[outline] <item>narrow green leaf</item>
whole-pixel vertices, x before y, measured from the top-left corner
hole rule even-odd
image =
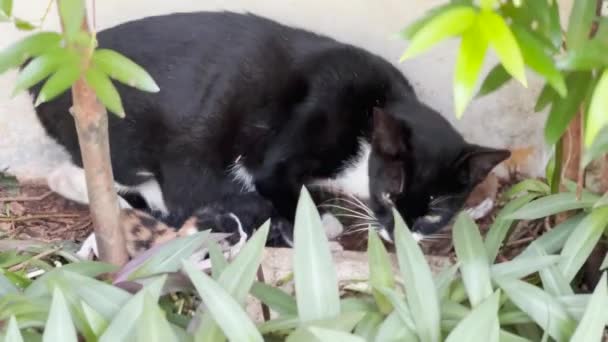
[[[608,225],[608,207],[604,207],[595,209],[583,219],[579,225],[575,229],[565,244],[561,253],[562,259],[560,263],[560,269],[567,280],[571,281],[575,276],[588,258],[594,248]]]
[[[392,306],[384,296],[384,295],[373,288],[379,288],[386,287],[391,289],[395,287],[395,283],[394,276],[390,259],[385,247],[374,229],[369,229],[368,240],[368,247],[367,251],[369,264],[369,271],[370,273],[369,280],[373,295],[380,310],[383,314],[389,314],[392,310]]]
[[[408,59],[423,53],[441,41],[448,38],[460,35],[468,29],[473,23],[477,15],[476,11],[472,8],[468,6],[456,6],[442,12],[431,19],[421,28],[420,28],[412,38],[410,44],[400,60],[402,62]]]
[[[68,40],[72,40],[73,37],[80,31],[83,21],[85,17],[85,4],[84,0],[62,0],[58,2],[59,12],[62,20],[63,26],[64,31]]]
[[[501,278],[506,278],[521,279],[557,263],[560,259],[560,255],[550,255],[546,256],[522,258],[514,260],[500,263],[492,265],[491,269],[492,279]]]
[[[415,331],[416,329],[412,314],[404,299],[394,290],[389,288],[377,288],[381,293],[385,295],[401,318],[401,319],[410,330]]]
[[[85,77],[88,84],[95,92],[100,102],[112,112],[121,118],[125,116],[124,110],[120,96],[120,95],[106,74],[96,68],[90,67],[86,72]]]
[[[527,314],[553,338],[558,341],[562,341],[568,339],[571,335],[576,325],[575,321],[570,317],[565,309],[560,302],[550,295],[537,287],[523,281],[512,279],[506,280],[501,278],[498,282],[500,286],[514,304]]]
[[[596,196],[583,194],[580,200],[577,199],[576,194],[577,193],[565,192],[547,196],[533,201],[529,203],[513,213],[506,216],[505,218],[511,219],[528,220],[537,219],[565,211],[592,207],[599,198]]]
[[[570,218],[554,227],[549,231],[544,233],[521,252],[516,258],[520,258],[537,255],[536,246],[547,253],[552,254],[561,251],[568,238],[586,215],[586,213],[580,213]]]
[[[574,294],[569,281],[566,280],[559,268],[559,265],[552,265],[540,270],[539,273],[543,286],[544,290],[548,293],[555,296],[572,295]],[[534,254],[531,254],[530,258],[543,257],[548,255],[541,245],[535,244],[531,244],[530,247]],[[517,258],[514,260],[519,260],[524,258]]]
[[[592,23],[595,17],[596,4],[596,0],[578,0],[573,2],[572,8],[570,14],[568,24],[568,29],[566,35],[566,40],[568,49],[575,50],[582,46],[587,39],[588,39]]]
[[[539,195],[532,193],[531,194],[527,194],[510,201],[501,209],[493,223],[491,225],[489,229],[484,242],[488,257],[488,260],[494,261],[499,252],[500,248],[510,229],[514,222],[514,220],[504,218],[508,215],[519,209],[533,200]]]
[[[545,49],[554,53],[558,51],[562,43],[562,31],[560,19],[559,7],[556,1],[506,1],[501,5],[500,12],[504,18],[508,18],[512,21],[511,26],[518,26],[526,28],[535,28],[534,31],[528,31],[544,43]]]
[[[54,74],[50,76],[44,84],[39,93],[36,100],[35,105],[36,107],[42,103],[50,101],[54,99],[72,87],[73,84],[77,81],[81,74],[79,66],[76,64],[67,64],[60,67]]]
[[[45,326],[43,337],[43,342],[54,342],[58,341],[67,342],[78,342],[76,331],[74,327],[68,307],[63,294],[59,287],[55,287],[53,293],[53,297],[48,319]]]
[[[454,83],[454,101],[456,117],[461,118],[464,111],[473,96],[474,87],[477,83],[481,69],[488,47],[488,43],[480,31],[477,23],[477,19],[473,19],[474,23],[463,33],[455,68]]]
[[[484,245],[478,228],[468,214],[461,212],[457,218],[453,230],[453,236],[454,246],[458,259],[461,263],[460,269],[468,297],[473,307],[477,306],[486,298],[492,295],[493,290],[490,275],[490,264],[488,258],[486,249]]]
[[[499,58],[502,64],[509,73],[527,88],[527,82],[525,74],[525,67],[523,57],[518,43],[510,29],[502,17],[496,13],[488,11],[482,11],[479,16],[479,23],[482,33],[495,51]]]
[[[115,51],[107,49],[97,49],[93,55],[93,63],[102,71],[117,81],[144,91],[157,93],[160,89],[148,72],[129,58]]]
[[[299,318],[304,322],[314,320],[320,320],[334,317],[339,314],[340,306],[340,299],[335,265],[331,255],[327,238],[322,228],[321,218],[307,189],[303,186],[297,207],[294,228],[294,254],[293,259],[294,279]]]
[[[263,303],[269,306],[274,311],[282,315],[290,315],[295,316],[297,313],[297,305],[295,299],[280,289],[260,282],[253,283],[251,290],[251,294]]]
[[[266,221],[253,235],[241,250],[233,261],[222,272],[217,281],[220,286],[235,299],[237,303],[243,304],[248,294],[255,279],[257,270],[262,260],[263,251],[268,234],[270,225],[270,221]],[[198,341],[223,341],[224,337],[220,328],[210,313],[206,312],[201,319],[201,323],[195,333],[195,339]]]
[[[565,97],[567,94],[567,87],[561,72],[557,68],[551,57],[545,53],[542,43],[536,39],[534,35],[530,34],[528,31],[517,26],[512,26],[513,33],[518,41],[525,63],[533,70],[544,77],[547,81],[556,91],[561,97]]]
[[[604,270],[608,269],[608,253],[607,253],[600,267],[600,270]]]
[[[417,32],[422,28],[426,26],[427,23],[440,14],[444,13],[448,10],[465,5],[471,7],[472,2],[468,0],[453,0],[448,3],[436,6],[427,11],[424,16],[416,20],[410,24],[405,28],[399,32],[399,36],[400,36],[408,40],[412,39]]]
[[[419,340],[414,331],[410,330],[407,326],[402,320],[399,314],[395,310],[379,325],[378,332],[374,341],[376,342],[395,341],[417,341]]]
[[[41,32],[29,36],[21,40],[10,45],[0,52],[0,74],[2,74],[8,70],[19,66],[29,58],[36,57],[52,49],[60,47],[62,36],[54,32]]]
[[[582,318],[591,299],[592,295],[590,294],[576,294],[572,293],[567,295],[561,295],[557,297],[558,301],[565,307],[571,317],[572,317],[576,320],[580,321]]]
[[[155,299],[146,293],[143,299],[143,307],[142,314],[139,318],[136,327],[137,337],[136,341],[141,342],[159,342],[176,341],[177,339],[173,332],[173,331],[162,310],[158,305]]]
[[[537,99],[534,109],[535,112],[539,112],[545,109],[549,104],[553,104],[559,96],[552,86],[551,88],[550,83],[546,83],[543,87]]]
[[[17,321],[14,315],[11,315],[10,318],[4,341],[7,342],[23,342],[23,338],[19,329]]]
[[[608,109],[608,69],[605,69],[602,74],[593,93],[589,109],[587,121],[585,129],[585,146],[590,147],[602,129],[608,125],[608,113],[606,112]]]
[[[121,307],[119,312],[115,314],[108,327],[100,338],[98,342],[131,341],[135,336],[135,326],[144,310],[144,296],[149,295],[155,303],[160,296],[163,287],[166,281],[167,275],[163,275],[149,283],[132,297]]]
[[[399,213],[393,209],[393,213],[395,225],[394,231],[397,255],[402,277],[404,279],[407,302],[412,313],[416,328],[417,333],[423,341],[430,341],[435,342],[441,340],[440,323],[440,312],[438,295],[434,285],[433,278],[430,268],[420,248]]]
[[[497,0],[480,0],[480,5],[482,9],[487,10],[493,10],[497,3]]]
[[[608,316],[606,313],[606,308],[608,304],[608,287],[606,279],[606,272],[604,272],[594,291],[583,316],[571,338],[572,341],[600,341],[603,335]]]
[[[61,66],[67,64],[73,64],[77,63],[78,57],[74,52],[61,48],[59,49],[55,49],[36,58],[29,62],[18,75],[12,95],[14,96],[45,79],[54,72]]]
[[[0,272],[0,298],[4,297],[5,295],[13,293],[17,293],[19,291],[13,284],[4,274]]]
[[[600,131],[594,140],[591,146],[585,149],[582,162],[583,168],[587,166],[594,160],[599,157],[608,152],[608,126],[604,126]]]
[[[535,179],[526,179],[512,186],[509,190],[504,193],[504,198],[511,198],[523,192],[530,193],[535,193],[543,195],[546,195],[550,194],[550,189],[549,185],[545,182]]]
[[[576,49],[567,51],[565,55],[561,56],[556,62],[558,67],[563,70],[588,71],[604,67],[608,65],[608,57],[605,53],[606,49],[608,49],[608,41],[593,39],[594,40],[583,41],[583,45]]]
[[[86,321],[91,331],[98,337],[103,333],[110,323],[101,315],[90,306],[86,302],[81,300],[80,303],[85,321]]]
[[[243,310],[240,305],[230,294],[203,272],[197,270],[195,265],[188,261],[183,261],[184,269],[193,283],[206,305],[209,312],[220,327],[225,335],[232,341],[263,341],[262,337],[251,320]]]
[[[530,342],[532,341],[528,339],[520,336],[518,336],[510,332],[501,329],[500,332],[500,342]]]
[[[456,262],[455,264],[442,270],[434,279],[440,300],[442,300],[448,296],[450,287],[456,277],[460,264]]]
[[[311,333],[321,341],[324,342],[332,342],[336,341],[353,342],[365,342],[365,339],[355,335],[339,331],[316,327],[310,327],[309,329]]]
[[[357,325],[354,330],[354,334],[361,337],[366,341],[374,341],[377,334],[380,326],[384,320],[384,316],[382,314],[375,312],[370,312],[365,315]]]
[[[511,75],[508,73],[502,64],[497,64],[488,74],[480,87],[480,89],[476,96],[478,98],[482,97],[491,93],[497,90],[507,83],[508,81],[512,79]]]
[[[0,0],[0,14],[4,15],[5,17],[9,18],[12,16],[13,0]]]
[[[472,341],[487,342],[498,342],[500,327],[498,317],[498,312],[500,295],[500,291],[496,291],[493,295],[490,296],[473,309],[463,320],[459,322],[455,329],[446,337],[446,342]],[[473,330],[476,333],[472,334]]]
[[[218,279],[221,274],[225,269],[229,265],[217,242],[211,239],[208,242],[209,257],[211,261],[212,267],[212,275],[214,279]]]
[[[160,274],[176,272],[181,268],[181,261],[188,258],[198,249],[202,246],[204,242],[208,239],[210,231],[206,230],[194,234],[177,238],[169,241],[145,262],[131,273],[127,279],[130,280],[149,277]]]
[[[23,31],[30,31],[36,29],[37,27],[29,22],[18,18],[15,18],[14,20],[14,24],[17,29]]]

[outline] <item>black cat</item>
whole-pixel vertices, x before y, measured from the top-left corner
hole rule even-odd
[[[118,191],[139,193],[167,224],[178,226],[197,211],[219,230],[234,230],[238,222],[250,230],[269,217],[273,219],[274,231],[289,243],[297,199],[303,185],[328,184],[366,199],[378,227],[388,239],[392,230],[391,207],[396,206],[414,232],[432,234],[445,225],[462,206],[470,191],[500,162],[509,156],[509,152],[470,144],[439,114],[418,100],[411,86],[398,69],[383,59],[362,49],[250,14],[200,12],[156,16],[130,22],[99,32],[97,36],[101,48],[111,48],[127,56],[146,69],[160,86],[160,93],[147,93],[117,84],[126,112],[126,119],[109,116],[111,155]],[[67,113],[71,103],[70,93],[66,93],[53,101],[38,106],[37,113],[47,132],[69,151],[76,166],[66,165],[48,177],[53,190],[76,200],[87,201],[81,160],[73,118]],[[35,97],[40,89],[38,85],[30,91]],[[225,219],[237,217],[240,222]]]

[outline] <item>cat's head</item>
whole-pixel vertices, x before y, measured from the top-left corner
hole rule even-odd
[[[376,107],[373,112],[373,130],[370,156],[368,161],[370,206],[376,217],[380,233],[386,239],[392,239],[394,226],[392,209],[396,208],[416,237],[420,239],[437,232],[448,224],[463,207],[467,198],[476,185],[483,181],[495,166],[510,156],[509,150],[490,148],[468,143],[462,137],[441,115],[418,101],[408,104],[407,108],[398,105],[381,109]]]

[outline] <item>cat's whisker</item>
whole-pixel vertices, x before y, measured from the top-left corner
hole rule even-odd
[[[342,201],[350,204],[365,211],[365,213],[369,214],[370,216],[373,215],[373,211],[363,203],[355,197],[354,196],[349,194],[348,196],[354,198],[352,199],[356,199],[354,201],[343,197],[338,197],[334,199],[337,201]]]
[[[376,220],[372,218],[355,215],[343,213],[338,213],[336,214],[333,215],[337,217],[351,218],[366,221],[372,222],[376,222]]]
[[[360,204],[360,207],[364,208],[369,214],[375,216],[373,210],[364,202],[359,198],[353,194],[348,193],[347,196],[348,196],[354,200],[356,202]]]
[[[350,213],[354,215],[358,215],[356,216],[360,218],[373,219],[371,220],[375,219],[375,218],[364,213],[359,212],[349,208],[333,204],[327,204],[323,205],[320,205],[320,206],[338,209],[340,209]]]

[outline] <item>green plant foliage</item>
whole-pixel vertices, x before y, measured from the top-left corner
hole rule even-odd
[[[608,69],[605,69],[601,75],[594,92],[590,103],[589,112],[586,124],[584,141],[586,146],[590,147],[593,143],[601,130],[608,125],[608,116],[605,109],[608,108]]]
[[[158,86],[149,74],[142,68],[130,59],[115,51],[107,49],[99,49],[94,52],[92,60],[95,66],[115,80],[135,88],[148,92],[157,92],[160,90]]]
[[[368,248],[367,252],[369,260],[370,284],[377,304],[380,310],[384,314],[389,314],[392,310],[392,306],[384,296],[384,295],[376,289],[384,288],[395,289],[395,280],[389,255],[375,230],[371,229],[370,228],[368,238]]]
[[[10,45],[0,52],[0,74],[2,74],[8,70],[19,66],[28,59],[33,57],[37,57],[54,48],[59,48],[62,38],[58,33],[50,32],[40,32],[21,39],[21,40]]]
[[[508,73],[502,64],[497,64],[488,74],[483,82],[480,87],[480,89],[476,96],[479,98],[489,94],[499,89],[509,81],[512,79],[511,75]]]
[[[71,41],[76,34],[81,30],[81,26],[83,22],[85,15],[85,2],[82,0],[59,0],[58,3],[60,16],[63,22],[64,33],[68,41]]]
[[[89,68],[85,74],[85,78],[88,85],[92,88],[102,104],[110,111],[122,118],[125,114],[120,95],[108,76],[99,69]]]
[[[2,16],[8,19],[12,16],[13,0],[0,0],[0,16]]]
[[[481,35],[479,25],[475,23],[463,34],[456,63],[454,89],[454,104],[457,117],[461,117],[467,105],[471,100],[475,86],[477,82],[484,58],[489,45],[487,40]]]

